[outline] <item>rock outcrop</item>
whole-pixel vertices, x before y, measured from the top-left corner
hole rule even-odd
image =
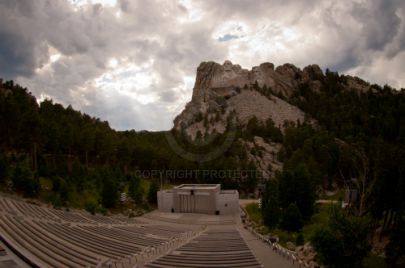
[[[233,87],[243,88],[245,86],[252,86],[257,82],[260,87],[266,86],[272,88],[276,94],[280,92],[285,96],[289,96],[295,91],[298,84],[303,73],[300,69],[291,64],[285,64],[274,69],[274,65],[271,63],[263,63],[259,66],[252,67],[252,70],[242,69],[240,65],[234,64],[227,60],[222,65],[214,62],[202,62],[197,69],[197,75],[195,85],[193,92],[193,100],[206,97],[210,94],[210,90],[218,90]],[[225,90],[221,90],[225,93],[230,91]],[[316,68],[320,71],[319,67]]]
[[[284,121],[304,121],[305,114],[296,107],[281,99],[272,94],[264,95],[254,89],[265,87],[275,94],[280,94],[284,96],[291,96],[297,89],[302,80],[303,74],[309,79],[318,78],[319,74],[322,76],[322,72],[318,66],[313,66],[304,72],[293,65],[289,64],[285,64],[274,69],[273,63],[264,63],[259,66],[253,67],[252,70],[242,69],[240,65],[233,64],[229,61],[225,61],[222,65],[214,62],[202,62],[197,69],[197,74],[191,102],[189,102],[183,112],[175,118],[174,125],[176,129],[186,129],[191,136],[195,135],[198,130],[203,133],[209,133],[213,130],[219,132],[223,132],[226,128],[226,119],[232,114],[236,115],[236,119],[242,124],[247,122],[251,117],[255,116],[260,120],[264,121],[269,118],[273,119],[276,125],[282,127]],[[201,119],[208,120],[211,129],[203,129]]]
[[[220,64],[215,62],[203,62],[198,66],[196,78],[191,101],[186,106],[184,110],[174,119],[174,128],[185,132],[194,140],[197,136],[204,137],[214,133],[224,133],[232,121],[240,128],[244,128],[252,117],[256,117],[259,122],[265,122],[270,118],[283,133],[285,121],[294,122],[302,122],[307,121],[316,124],[313,120],[296,106],[288,102],[295,98],[303,98],[302,89],[308,89],[317,93],[321,92],[327,82],[327,78],[318,65],[308,65],[303,70],[291,64],[284,64],[275,68],[274,64],[266,62],[254,67],[250,70],[244,69],[240,66],[229,61]],[[249,160],[254,162],[256,166],[266,174],[270,169],[274,171],[282,169],[282,165],[277,159],[277,154],[281,148],[281,144],[276,144],[272,140],[255,137],[253,141],[241,141],[248,153]],[[344,76],[343,88],[360,92],[365,92],[371,87],[368,83],[356,77]],[[254,148],[260,150],[260,154],[254,155],[249,152]]]

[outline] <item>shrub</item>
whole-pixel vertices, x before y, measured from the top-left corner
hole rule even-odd
[[[280,226],[283,229],[289,231],[297,231],[302,229],[303,225],[303,221],[302,216],[300,211],[295,203],[291,203],[286,210],[283,215]]]

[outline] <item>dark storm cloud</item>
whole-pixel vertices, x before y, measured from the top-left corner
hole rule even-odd
[[[397,1],[385,0],[375,0],[369,2],[369,5],[357,4],[353,9],[353,16],[362,24],[363,30],[363,36],[365,39],[366,49],[381,50],[388,44],[393,41],[394,37],[398,34],[401,22],[401,20],[396,13],[398,9]]]
[[[32,75],[36,69],[42,67],[49,57],[48,50],[48,46],[52,46],[63,54],[67,55],[84,54],[92,50],[105,47],[108,36],[103,33],[109,20],[108,15],[101,18],[102,8],[99,4],[83,10],[79,13],[76,13],[68,2],[59,0],[24,1],[20,0],[18,1],[4,1],[0,2],[0,32],[2,41],[0,43],[0,75],[6,75],[11,77]]]
[[[30,20],[35,8],[32,3],[32,1],[1,1],[0,5],[0,75],[8,78],[12,78],[18,75],[30,76],[34,74],[35,68],[41,66],[47,58],[47,49],[35,25],[30,24]]]
[[[41,46],[32,46],[34,45],[31,40],[23,39],[18,35],[14,33],[5,31],[4,29],[0,30],[0,35],[2,40],[0,43],[0,75],[8,78],[12,78],[18,75],[30,76],[34,73],[34,69],[38,66],[40,62],[37,58],[42,56],[39,54],[46,55],[47,50],[41,49]]]

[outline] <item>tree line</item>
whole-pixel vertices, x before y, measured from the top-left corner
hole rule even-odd
[[[266,183],[262,211],[265,224],[270,228],[280,227],[290,231],[300,231],[304,223],[308,222],[314,210],[314,201],[320,187],[330,190],[336,184],[342,189],[355,189],[357,194],[357,199],[347,211],[335,207],[330,213],[330,224],[316,232],[312,240],[321,260],[332,267],[360,267],[362,258],[366,256],[370,249],[371,237],[377,229],[381,227],[381,236],[388,235],[390,242],[386,249],[387,260],[392,265],[404,257],[404,237],[397,234],[403,234],[405,185],[405,90],[397,91],[387,86],[371,85],[367,93],[347,90],[347,78],[343,75],[327,70],[323,80],[320,92],[312,91],[308,84],[302,84],[292,96],[284,99],[300,108],[311,117],[316,120],[315,124],[302,123],[286,125],[282,149],[277,156],[284,163],[283,170]]]

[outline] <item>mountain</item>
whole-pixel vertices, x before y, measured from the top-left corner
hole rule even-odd
[[[145,131],[114,131],[106,122],[49,100],[39,102],[24,88],[11,81],[0,81],[0,190],[39,199],[57,206],[85,208],[92,213],[126,209],[128,204],[119,203],[119,193],[126,192],[136,204],[131,204],[133,209],[149,209],[159,181],[172,184],[189,183],[221,183],[223,189],[237,189],[242,197],[251,197],[264,184],[262,212],[274,219],[279,212],[289,211],[292,203],[305,222],[311,222],[311,217],[316,210],[315,201],[328,191],[347,189],[357,192],[349,207],[348,212],[361,218],[372,218],[374,223],[370,236],[378,233],[385,238],[389,234],[391,242],[387,248],[387,257],[394,260],[403,253],[403,235],[405,199],[405,89],[396,90],[387,85],[383,86],[368,83],[359,78],[340,74],[327,70],[323,71],[316,65],[307,66],[302,70],[290,64],[275,67],[270,63],[265,63],[249,71],[227,61],[223,65],[213,62],[202,62],[198,68],[192,98],[183,111],[176,117],[172,131],[151,132]],[[266,224],[273,224],[266,215]]]
[[[330,84],[328,78],[332,73],[324,74],[318,65],[308,65],[303,70],[291,64],[286,64],[276,67],[271,63],[263,63],[248,70],[227,60],[222,65],[215,62],[202,62],[198,67],[191,101],[186,106],[184,110],[174,119],[174,129],[183,132],[193,140],[197,137],[207,137],[214,134],[226,132],[230,123],[235,124],[241,129],[246,129],[250,119],[258,120],[258,124],[265,124],[269,120],[283,133],[287,122],[300,124],[306,122],[315,127],[318,125],[316,117],[307,113],[299,104],[305,97],[305,92],[311,92],[321,95]],[[283,167],[276,157],[281,148],[281,140],[273,140],[258,136],[251,141],[240,139],[247,151],[249,160],[253,161],[258,168],[266,173],[269,165],[274,169],[279,170]],[[363,94],[373,90],[370,84],[357,77],[344,75],[339,77],[339,86],[343,91]],[[260,156],[255,156],[249,153],[256,145],[262,149]]]
[[[190,182],[223,183],[223,188],[235,188],[246,194],[253,192],[261,176],[239,176],[232,174],[224,176],[217,172],[204,173],[203,171],[238,170],[260,170],[264,180],[277,176],[277,172],[288,172],[299,166],[306,170],[314,187],[331,188],[342,187],[353,178],[365,176],[379,186],[374,189],[373,198],[390,204],[377,208],[381,211],[398,203],[393,198],[385,198],[385,191],[400,192],[403,178],[405,147],[405,90],[395,90],[388,86],[372,85],[358,78],[322,70],[316,65],[307,66],[302,70],[290,64],[275,67],[270,63],[264,63],[248,71],[226,60],[225,64],[204,61],[198,66],[192,98],[183,111],[175,118],[173,130],[168,132],[116,131],[110,128],[108,123],[48,100],[38,103],[28,90],[10,81],[0,83],[0,183],[9,187],[19,164],[27,166],[32,170],[36,178],[46,178],[52,181],[61,179],[67,184],[70,194],[89,190],[89,195],[100,195],[105,178],[113,176],[120,185],[126,185],[128,176],[144,176],[148,178],[160,178],[162,174],[151,174],[149,170],[170,171],[172,175],[168,180],[173,183]],[[180,170],[196,170],[200,172],[176,174]],[[77,199],[72,198],[66,198],[74,203]]]
[[[304,122],[305,114],[302,110],[288,102],[292,96],[299,94],[300,90],[305,87],[314,92],[320,92],[325,85],[325,76],[318,65],[310,65],[301,70],[291,64],[285,64],[274,68],[274,64],[266,62],[254,67],[250,70],[242,69],[240,65],[234,64],[227,60],[222,65],[214,62],[202,62],[197,69],[196,79],[191,100],[186,106],[183,112],[174,119],[174,127],[178,129],[185,129],[194,138],[198,129],[204,133],[211,133],[214,129],[222,134],[226,128],[226,119],[234,112],[239,123],[246,124],[249,119],[254,116],[263,121],[271,118],[277,126],[282,128],[285,121]],[[344,89],[349,91],[366,92],[370,89],[370,84],[357,77],[343,76],[345,80]],[[197,121],[202,115],[212,124],[204,128]]]
[[[177,129],[185,128],[190,135],[195,137],[197,130],[202,131],[202,134],[210,133],[215,129],[218,133],[223,133],[226,128],[227,119],[234,113],[238,122],[246,124],[249,119],[255,116],[261,121],[265,121],[270,118],[274,121],[276,125],[282,127],[284,121],[304,121],[304,113],[296,107],[277,97],[274,93],[279,94],[291,95],[295,89],[297,81],[284,74],[294,69],[288,67],[278,68],[274,72],[274,66],[269,63],[262,64],[258,67],[255,67],[250,71],[243,69],[238,65],[234,65],[229,61],[225,61],[223,65],[213,62],[205,62],[201,63],[197,70],[196,80],[193,91],[192,99],[186,106],[185,110],[178,116],[174,119],[174,127]],[[196,120],[202,116],[211,124],[205,128]],[[258,88],[265,88],[264,92],[260,92]]]

